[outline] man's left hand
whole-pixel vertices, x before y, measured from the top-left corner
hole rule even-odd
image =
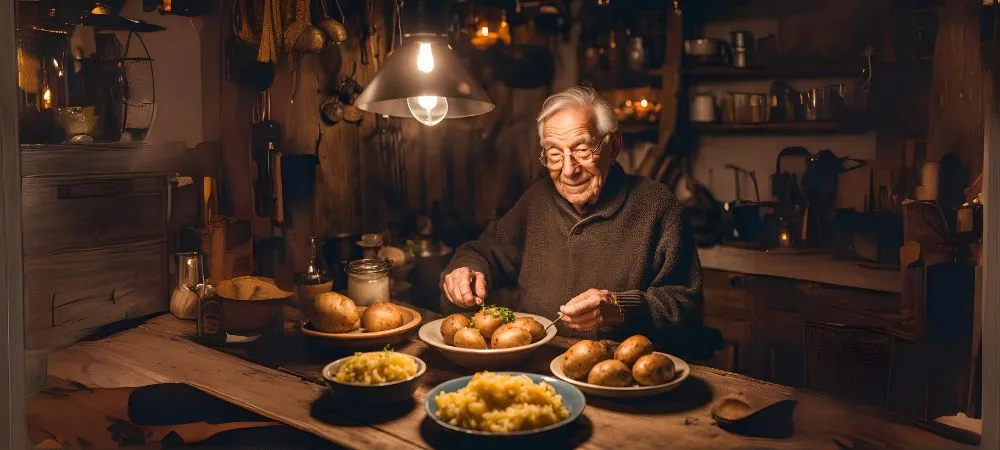
[[[621,324],[622,318],[621,311],[610,292],[606,290],[590,289],[572,299],[564,305],[560,307],[560,311],[563,315],[563,322],[571,329],[581,332],[589,332],[605,326],[615,326]]]

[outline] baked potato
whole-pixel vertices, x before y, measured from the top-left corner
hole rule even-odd
[[[514,320],[511,324],[527,331],[531,335],[532,343],[541,339],[545,336],[545,330],[541,323],[530,317],[521,317]]]
[[[653,353],[653,344],[649,339],[641,335],[633,335],[622,342],[615,351],[614,358],[625,363],[625,366],[632,367],[641,356]]]
[[[485,306],[473,316],[472,321],[473,326],[480,332],[485,340],[491,340],[493,333],[502,325],[514,321],[514,314],[509,308],[491,305]]]
[[[490,347],[493,349],[498,349],[513,348],[528,345],[532,343],[532,337],[530,333],[522,328],[513,323],[509,323],[501,326],[493,333]]]
[[[404,325],[404,319],[402,310],[397,306],[388,302],[378,302],[366,308],[361,317],[361,325],[366,332],[376,332],[394,329]]]
[[[587,377],[593,367],[602,361],[609,359],[609,352],[606,346],[600,342],[589,340],[581,340],[566,350],[562,368],[565,375],[576,380],[581,380]]]
[[[470,327],[470,319],[462,314],[453,314],[446,317],[441,323],[440,330],[444,342],[450,345],[454,345],[454,338],[456,333],[461,329]]]
[[[476,349],[485,349],[487,348],[485,340],[479,331],[475,328],[470,327],[468,328],[463,328],[457,331],[454,336],[454,345],[461,348]]]
[[[357,330],[360,326],[360,321],[358,309],[352,299],[335,292],[324,292],[314,297],[314,314],[311,320],[312,324],[318,331],[328,333],[342,333]]]
[[[625,387],[630,386],[633,382],[632,374],[628,366],[624,363],[615,359],[609,359],[596,364],[589,372],[587,378],[587,383],[597,385],[611,387]]]
[[[632,376],[640,385],[647,386],[659,385],[667,383],[675,378],[676,374],[676,369],[672,360],[664,355],[654,353],[640,357],[636,362],[632,369]]]

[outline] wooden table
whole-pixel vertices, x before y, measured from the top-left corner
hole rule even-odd
[[[426,416],[423,406],[427,391],[438,383],[471,373],[446,362],[439,353],[414,337],[395,350],[422,357],[429,368],[412,402],[372,410],[361,405],[337,404],[328,397],[320,376],[321,366],[339,355],[310,351],[298,333],[242,349],[216,350],[191,341],[195,324],[165,314],[134,329],[97,341],[79,343],[49,354],[49,375],[95,387],[123,387],[182,381],[243,407],[350,448],[450,448],[489,447],[497,441],[475,441],[443,430]],[[614,400],[590,396],[582,417],[555,440],[543,443],[547,448],[659,448],[726,449],[733,448],[816,449],[862,448],[947,449],[971,448],[908,425],[902,419],[874,409],[850,405],[814,393],[801,391],[702,366],[692,366],[691,377],[676,391],[652,399]],[[770,401],[794,397],[799,403],[794,418],[797,430],[791,438],[778,440],[749,438],[725,432],[714,425],[709,413],[712,402],[724,394],[743,391],[753,401]],[[558,337],[537,352],[521,370],[547,374],[549,361],[574,341]],[[424,321],[437,316],[429,312]]]

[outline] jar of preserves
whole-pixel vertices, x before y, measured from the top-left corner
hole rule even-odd
[[[346,269],[348,276],[348,297],[352,299],[357,306],[369,306],[375,303],[390,300],[390,287],[388,275],[392,265],[389,260],[374,258],[351,261]]]

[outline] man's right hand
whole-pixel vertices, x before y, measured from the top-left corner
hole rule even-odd
[[[471,269],[467,267],[461,267],[454,270],[444,277],[443,290],[448,300],[457,305],[466,308],[484,304],[485,299],[487,292],[487,286],[486,279],[483,273]]]

